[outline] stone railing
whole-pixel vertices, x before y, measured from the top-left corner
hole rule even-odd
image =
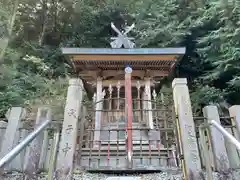
[[[205,169],[206,165],[211,166],[212,169],[217,172],[226,174],[226,173],[230,174],[231,170],[240,168],[240,158],[238,150],[236,148],[228,139],[224,138],[223,134],[219,131],[213,126],[209,126],[209,130],[203,133],[204,135],[204,142],[200,141],[199,134],[199,126],[202,124],[211,122],[213,120],[222,126],[231,134],[238,140],[240,140],[240,114],[236,114],[240,111],[240,105],[235,105],[229,108],[230,117],[220,117],[217,106],[211,105],[207,106],[203,108],[203,117],[194,117],[192,111],[189,92],[187,84],[187,80],[183,78],[176,78],[173,82],[173,95],[176,118],[178,132],[180,152],[182,155],[182,165],[185,179],[200,179],[202,175],[202,170]],[[203,147],[202,143],[207,143],[207,150],[210,155],[209,159],[204,159]]]
[[[59,135],[59,125],[58,125],[52,121],[51,109],[46,107],[39,108],[35,120],[30,121],[26,116],[26,110],[21,107],[12,107],[6,115],[6,119],[0,120],[0,159],[6,155],[15,147],[21,142],[32,132],[41,124],[47,120],[50,120],[52,123],[41,133],[25,148],[14,158],[8,164],[4,166],[4,172],[13,171],[23,172],[27,173],[34,174],[38,173],[42,171],[46,171],[50,168],[51,162],[51,157],[54,152],[52,151],[55,147],[55,143],[53,142],[56,137],[54,137],[57,128]]]
[[[212,169],[216,171],[228,171],[230,167],[230,169],[235,169],[240,168],[240,157],[238,151],[235,146],[218,131],[213,127],[211,127],[210,130],[205,133],[206,138],[208,146],[208,151],[210,155],[210,161]],[[212,120],[216,121],[218,124],[222,125],[225,129],[226,130],[238,140],[240,140],[239,135],[240,130],[238,125],[240,122],[240,117],[234,112],[236,112],[240,110],[240,106],[233,106],[229,108],[229,112],[230,116],[228,117],[220,117],[219,114],[217,106],[216,106],[210,105],[212,106],[207,106],[203,108],[204,118],[203,116],[203,120],[206,124]],[[203,154],[201,154],[202,164],[205,168],[206,164],[206,163],[204,159]]]

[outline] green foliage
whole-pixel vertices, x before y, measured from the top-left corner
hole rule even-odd
[[[2,116],[7,108],[14,105],[35,104],[44,104],[48,99],[50,104],[64,104],[63,99],[66,93],[67,79],[73,72],[61,54],[59,48],[64,46],[79,47],[109,47],[109,37],[117,35],[110,29],[110,22],[114,22],[119,29],[126,23],[130,24],[135,21],[136,27],[132,34],[136,39],[137,47],[170,47],[185,46],[187,50],[186,55],[176,65],[176,76],[188,78],[194,109],[198,113],[202,106],[212,103],[220,103],[226,101],[231,104],[240,104],[239,88],[240,84],[240,27],[240,1],[236,0],[221,1],[213,0],[149,0],[145,1],[129,0],[106,0],[102,1],[86,0],[77,1],[69,0],[44,0],[40,1],[18,0],[18,8],[14,16],[16,1],[0,1],[0,50],[4,49],[4,57],[0,67],[0,112]]]

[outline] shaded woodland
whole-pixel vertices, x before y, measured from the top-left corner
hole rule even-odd
[[[204,105],[217,103],[223,109],[232,104],[240,104],[240,0],[147,0],[143,1],[135,0],[103,0],[99,1],[93,0],[0,0],[0,113],[2,117],[10,106],[31,106],[43,104],[50,104],[57,107],[64,107],[68,78],[74,75],[71,68],[61,54],[60,47],[109,47],[110,37],[115,36],[109,25],[112,21],[119,29],[126,24],[136,23],[136,27],[131,35],[135,40],[137,47],[172,47],[185,46],[187,50],[186,55],[177,64],[175,71],[175,77],[184,77],[188,79],[194,111],[197,113]],[[166,87],[171,87],[171,77],[162,81]]]

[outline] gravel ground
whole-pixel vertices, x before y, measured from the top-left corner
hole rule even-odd
[[[182,174],[177,175],[173,175],[166,173],[152,173],[150,174],[146,174],[130,175],[127,176],[129,177],[137,176],[135,177],[141,177],[142,180],[182,180]],[[114,175],[95,174],[85,173],[83,174],[75,175],[74,176],[74,180],[92,180],[107,180],[107,178],[112,177],[114,177]],[[128,175],[123,175],[126,176]]]
[[[134,177],[141,177],[141,180],[183,180],[183,176],[181,173],[177,174],[173,174],[162,172],[164,173],[157,173],[145,174],[127,175],[123,175],[121,176]],[[97,174],[93,173],[88,173],[84,172],[86,173],[74,174],[74,175],[72,180],[108,180],[109,177],[115,177],[116,175]],[[23,180],[23,176],[19,173],[16,172],[12,173],[2,177],[0,177],[0,180]],[[231,180],[239,180],[240,178],[240,170],[236,170],[238,171],[234,171]],[[213,174],[214,178],[212,179],[217,180],[226,180],[228,179],[224,176],[217,174],[219,173],[215,173]],[[38,180],[47,180],[46,175],[39,175],[39,176]],[[137,180],[140,178],[134,178]]]
[[[150,174],[146,174],[128,175],[124,175],[124,176],[131,177],[141,177],[141,180],[182,180],[182,174],[174,175],[173,175],[166,173],[152,173]],[[116,177],[117,175],[104,174],[88,173],[83,173],[79,174],[74,174],[73,179],[71,180],[108,180],[109,177]],[[23,176],[21,174],[17,173],[13,173],[1,178],[1,180],[23,180]],[[39,175],[39,176],[38,180],[47,180],[46,175]],[[136,179],[131,179],[134,180],[138,180],[138,178],[134,178]],[[118,177],[122,177],[123,175],[122,175]]]

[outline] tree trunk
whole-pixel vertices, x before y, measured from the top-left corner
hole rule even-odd
[[[6,49],[7,49],[9,42],[10,39],[12,34],[14,24],[16,17],[19,1],[20,0],[15,0],[13,11],[11,14],[12,14],[12,15],[9,20],[7,27],[7,34],[3,39],[2,46],[3,44],[3,46],[0,53],[0,61],[2,61],[3,57],[4,57]]]

